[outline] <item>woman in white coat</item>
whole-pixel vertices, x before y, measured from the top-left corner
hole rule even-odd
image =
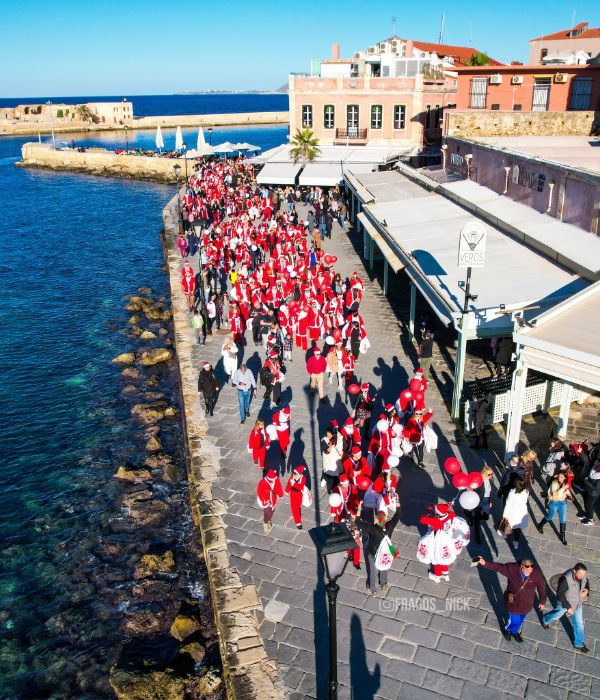
[[[221,353],[223,360],[224,369],[229,379],[237,369],[237,358],[238,348],[235,344],[231,335],[228,335],[225,340],[222,347]]]
[[[516,478],[513,489],[509,492],[498,532],[502,537],[507,537],[509,533],[512,533],[512,546],[514,550],[518,550],[521,530],[526,529],[529,523],[529,519],[527,507],[529,495],[525,480],[521,478]]]

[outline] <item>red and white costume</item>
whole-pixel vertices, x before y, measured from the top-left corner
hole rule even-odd
[[[265,428],[254,428],[250,434],[248,442],[248,450],[252,455],[254,463],[259,465],[261,469],[264,469],[265,464],[266,452],[269,446],[270,442]]]
[[[420,522],[429,526],[428,531],[420,538],[417,549],[417,559],[423,563],[431,565],[432,569],[429,576],[433,581],[449,580],[448,568],[456,559],[458,555],[469,542],[470,538],[470,528],[465,520],[455,515],[450,504],[437,504],[434,511],[435,514],[421,517]]]
[[[290,424],[291,412],[289,407],[284,408],[275,412],[272,419],[272,422],[276,429],[282,457],[286,458],[287,449],[290,443]]]
[[[285,490],[290,496],[290,506],[294,523],[298,529],[302,529],[302,524],[301,509],[303,497],[303,491],[306,484],[306,478],[304,474],[306,467],[303,465],[295,468],[288,480]]]

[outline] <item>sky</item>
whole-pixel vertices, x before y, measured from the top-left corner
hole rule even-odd
[[[287,73],[309,71],[310,60],[329,57],[333,41],[339,41],[344,57],[392,35],[394,16],[397,35],[403,38],[437,42],[442,13],[445,13],[444,43],[472,46],[503,62],[528,61],[528,39],[570,27],[575,12],[575,22],[589,21],[591,26],[600,26],[600,3],[596,0],[565,0],[484,2],[430,0],[425,4],[383,0],[306,1],[294,4],[288,0],[207,2],[203,0],[15,0],[0,0],[0,26],[2,30],[2,50],[0,54],[0,97],[163,94],[185,91],[220,90],[274,90],[287,82]]]

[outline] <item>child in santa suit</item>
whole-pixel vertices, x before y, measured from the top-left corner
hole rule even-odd
[[[269,438],[265,429],[264,422],[260,419],[255,422],[254,427],[250,434],[248,442],[248,450],[252,455],[254,463],[259,465],[260,468],[264,470],[265,464],[266,452],[269,446],[270,442]]]
[[[423,563],[431,565],[432,569],[429,573],[429,578],[436,582],[449,581],[449,565],[453,563],[460,552],[470,541],[470,528],[465,520],[455,515],[451,504],[441,503],[434,507],[434,515],[422,516],[420,520],[421,524],[427,525],[429,529],[419,541],[417,551],[417,559]]]
[[[263,510],[263,527],[265,534],[269,533],[272,527],[272,519],[278,499],[283,498],[283,491],[281,483],[274,469],[270,469],[264,478],[259,481],[257,488],[257,500],[258,504]]]
[[[276,429],[282,458],[285,461],[287,454],[287,449],[290,443],[290,426],[291,412],[289,406],[277,411],[273,415],[272,422]]]
[[[290,497],[290,505],[293,519],[297,529],[302,530],[302,525],[301,509],[303,497],[303,491],[306,484],[306,477],[304,476],[305,466],[302,465],[295,468],[288,480],[285,491]]]

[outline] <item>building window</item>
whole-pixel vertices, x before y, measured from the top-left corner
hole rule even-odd
[[[302,128],[312,128],[313,124],[313,109],[312,105],[302,105]]]
[[[551,78],[535,78],[532,105],[532,111],[547,111],[548,109],[549,97],[551,85]]]
[[[435,109],[435,128],[438,129],[441,127],[441,113],[440,106],[436,104]]]
[[[335,124],[335,109],[334,105],[324,105],[324,129],[333,129]]]
[[[425,129],[427,132],[430,128],[431,124],[431,105],[427,105],[426,107],[425,122]]]
[[[381,129],[382,127],[383,108],[382,105],[371,105],[371,129]]]
[[[485,109],[486,105],[487,89],[487,85],[488,83],[487,78],[471,78],[470,107],[472,109]]]
[[[352,129],[357,130],[359,125],[359,109],[358,105],[347,105],[347,128],[348,130]]]
[[[406,113],[406,105],[394,105],[394,120],[393,129],[405,129]]]
[[[540,58],[542,62],[545,57],[546,57],[548,53],[548,49],[544,48],[542,48],[541,51]]]
[[[592,85],[592,77],[575,77],[571,82],[571,92],[570,96],[569,109],[574,110],[589,110]]]

